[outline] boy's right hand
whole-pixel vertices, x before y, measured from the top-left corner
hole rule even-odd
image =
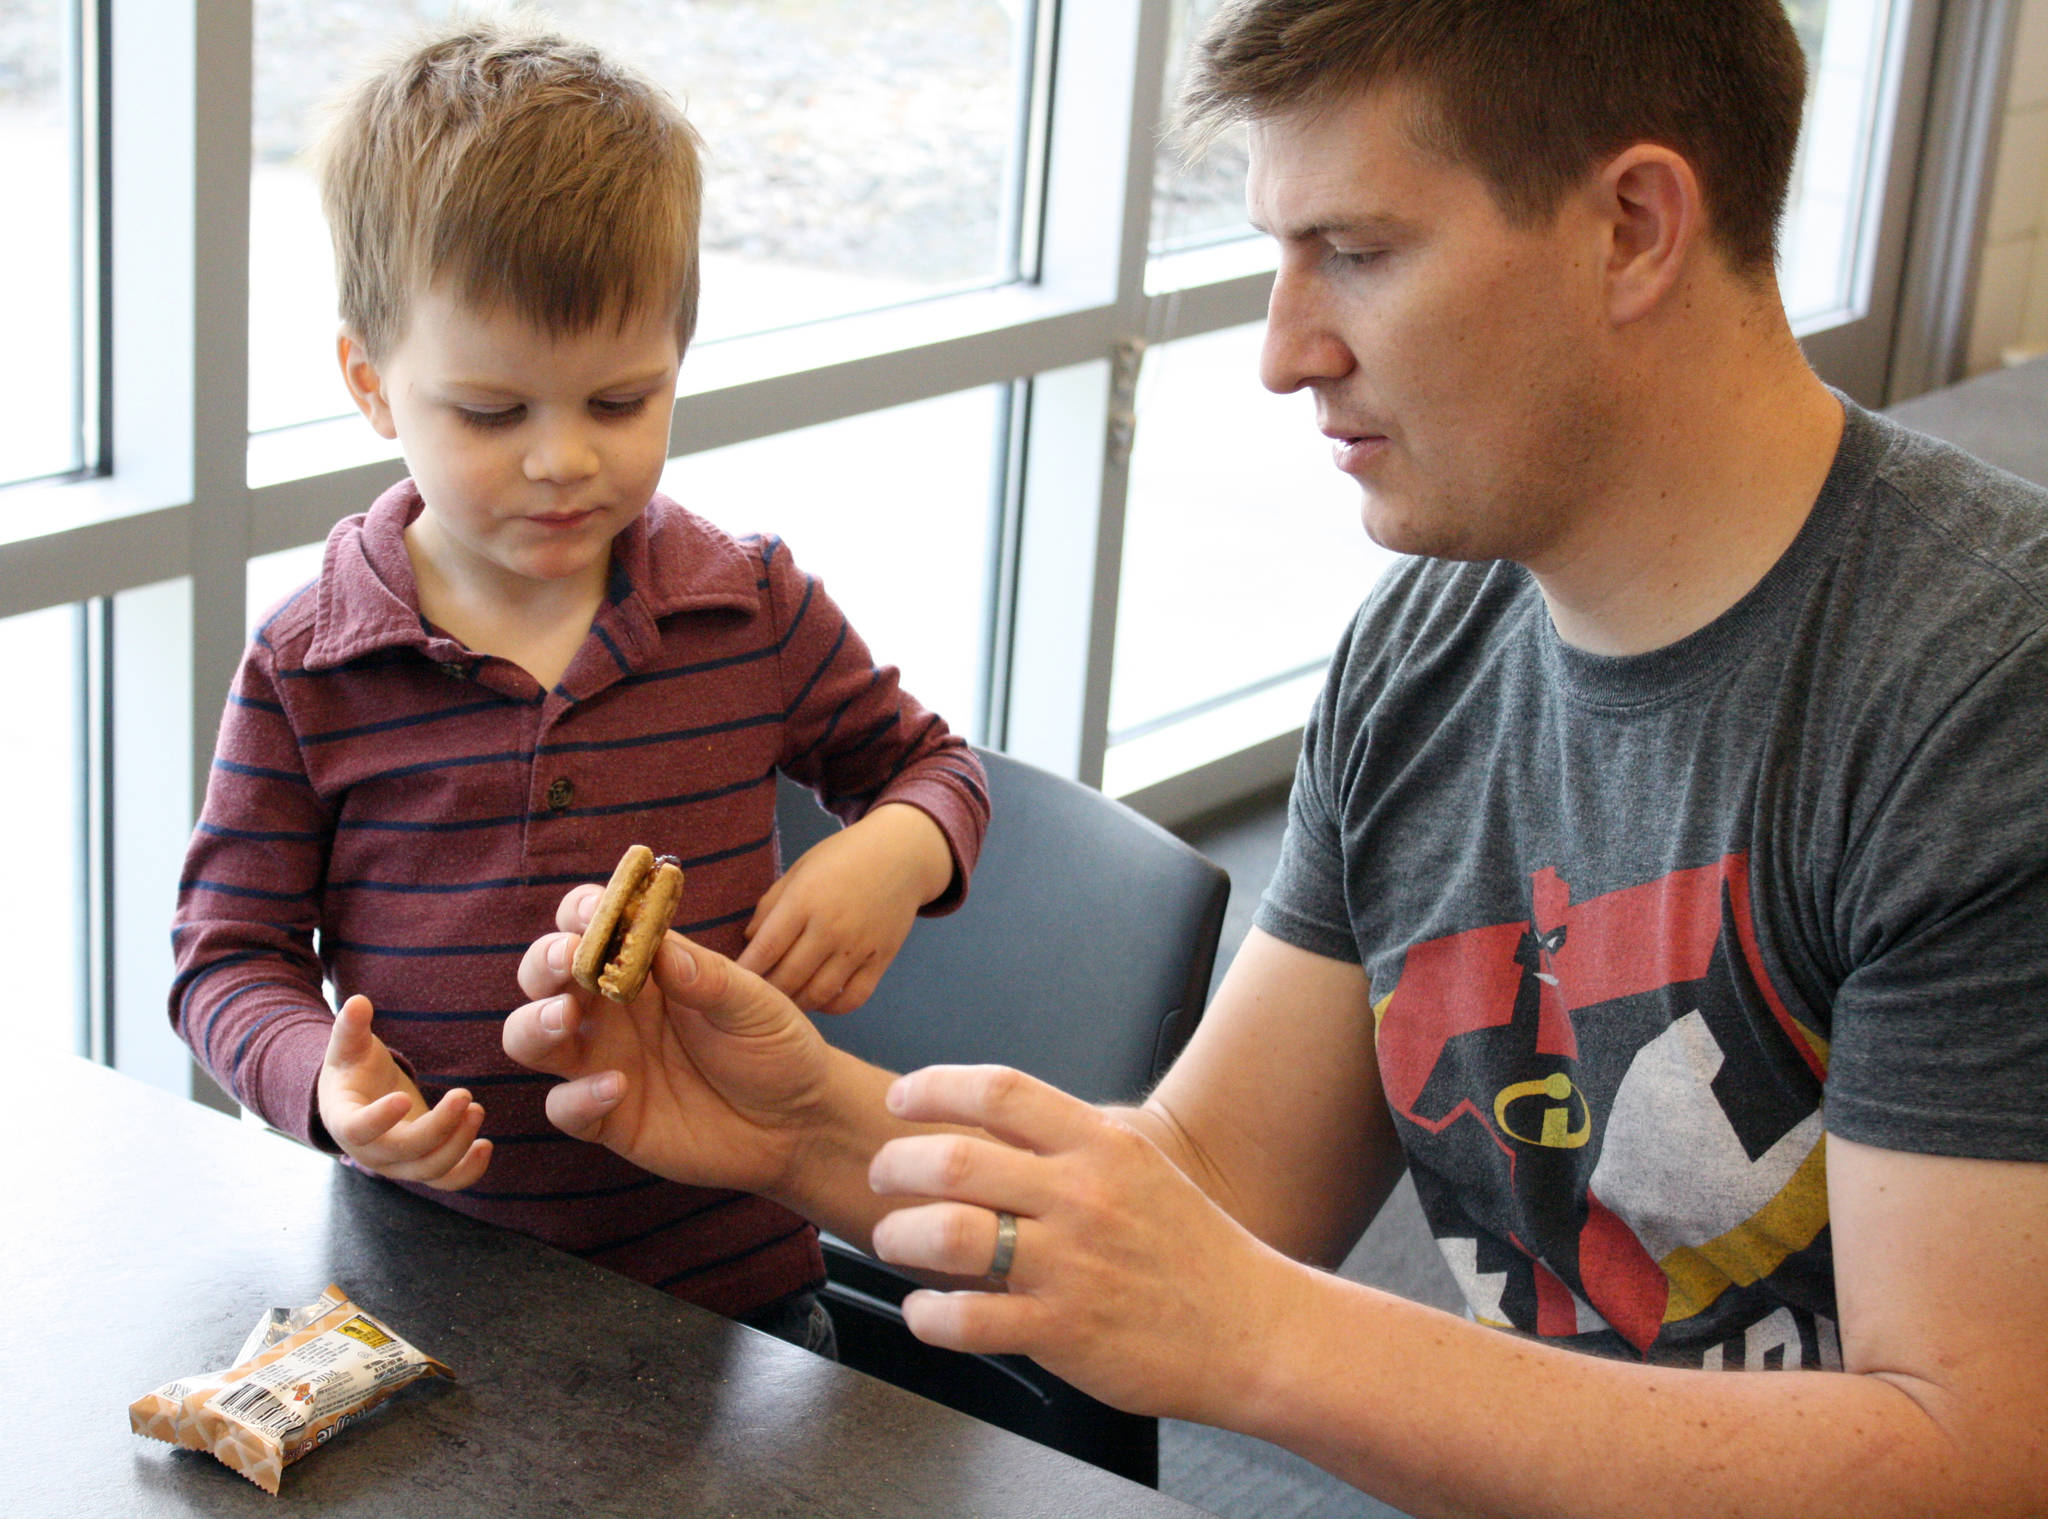
[[[336,1018],[319,1077],[317,1094],[320,1119],[335,1143],[361,1167],[392,1179],[423,1183],[439,1190],[461,1190],[482,1177],[492,1155],[491,1141],[477,1137],[485,1113],[465,1089],[451,1089],[430,1111],[420,1091],[371,1029],[372,1007],[367,997],[355,996],[346,1000]]]

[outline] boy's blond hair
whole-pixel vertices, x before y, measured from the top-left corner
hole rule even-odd
[[[445,280],[457,298],[486,310],[509,310],[558,335],[584,332],[600,321],[673,308],[680,352],[694,332],[699,289],[698,240],[702,193],[699,135],[660,88],[588,46],[522,21],[468,20],[414,40],[335,100],[317,151],[319,182],[335,250],[340,313],[348,332],[375,358],[385,357],[405,335],[413,296]]]

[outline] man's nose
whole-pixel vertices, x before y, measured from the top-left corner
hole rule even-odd
[[[1316,381],[1340,378],[1354,366],[1352,355],[1331,324],[1319,283],[1312,275],[1287,268],[1283,262],[1270,293],[1267,325],[1260,358],[1260,378],[1264,386],[1275,393],[1288,394]]]
[[[533,482],[571,483],[594,476],[601,466],[600,456],[587,427],[566,421],[545,425],[538,430],[526,454],[524,468],[526,477]]]

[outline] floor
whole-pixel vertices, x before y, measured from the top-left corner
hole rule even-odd
[[[1398,1512],[1337,1481],[1300,1457],[1258,1440],[1169,1420],[1161,1427],[1161,1488],[1172,1496],[1228,1519],[1387,1519]],[[1285,792],[1279,791],[1253,798],[1181,830],[1182,836],[1230,872],[1232,891],[1218,952],[1218,981],[1243,938],[1277,857],[1285,819]],[[1340,1270],[1347,1277],[1460,1313],[1463,1301],[1425,1226],[1411,1187],[1405,1179]]]

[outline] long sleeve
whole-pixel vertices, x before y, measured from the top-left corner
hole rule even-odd
[[[896,667],[876,665],[867,646],[817,578],[800,570],[778,538],[757,539],[779,650],[777,674],[784,703],[784,746],[778,768],[819,791],[833,811],[849,822],[884,802],[908,803],[928,814],[945,834],[955,865],[951,887],[924,910],[932,915],[959,907],[989,822],[986,776],[970,745],[939,716],[903,690]]]
[[[174,1027],[225,1088],[275,1127],[312,1144],[326,1141],[317,1121],[316,1083],[332,1020],[313,943],[334,820],[312,786],[275,677],[269,649],[260,637],[246,652],[225,708],[202,816],[188,849],[173,932],[176,967],[169,1008]]]

